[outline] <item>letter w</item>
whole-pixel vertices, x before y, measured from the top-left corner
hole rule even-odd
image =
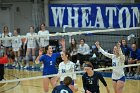
[[[60,27],[62,27],[62,25],[63,20],[64,12],[65,7],[51,7],[53,15],[55,27],[57,27],[59,23]]]

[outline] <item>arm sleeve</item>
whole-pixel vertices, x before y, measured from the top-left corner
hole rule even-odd
[[[61,54],[62,53],[59,52],[55,53],[55,54],[57,58],[61,56]]]
[[[61,64],[60,62],[58,72],[60,75],[62,73]]]
[[[102,82],[104,86],[107,86],[107,84],[105,80],[102,75],[102,74],[99,73],[99,78],[101,82]]]
[[[91,53],[90,52],[90,47],[87,45],[85,45],[85,49],[86,49],[84,53],[84,55]]]
[[[82,77],[83,87],[85,91],[87,90],[86,79],[83,75]]]
[[[43,58],[44,60],[43,55],[39,58],[39,62],[43,62]]]
[[[47,39],[48,41],[50,37],[49,35],[50,35],[48,30],[48,34]]]
[[[138,50],[138,53],[137,60],[140,60],[140,50]]]
[[[107,57],[112,59],[113,54],[112,54],[105,52],[100,46],[99,50],[101,53]]]
[[[81,53],[80,46],[79,44],[77,48],[77,53]]]
[[[130,51],[130,58],[133,58],[133,53],[134,52]]]

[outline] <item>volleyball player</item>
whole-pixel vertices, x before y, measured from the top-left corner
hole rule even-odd
[[[124,56],[120,47],[121,44],[118,42],[118,43],[115,47],[114,45],[113,54],[108,53],[103,50],[100,46],[99,42],[96,42],[95,44],[96,46],[102,54],[112,59],[112,65],[113,67],[117,67],[118,68],[114,68],[112,74],[113,85],[115,93],[122,93],[125,81],[125,76],[124,72],[123,67],[119,67],[119,66],[123,66],[125,61],[125,56]]]
[[[55,65],[56,65],[56,59],[61,56],[60,53],[61,52],[55,53],[53,53],[53,51],[52,46],[48,45],[45,47],[46,53],[47,54],[43,54],[43,51],[40,50],[39,53],[39,55],[36,60],[36,63],[43,62],[44,65],[43,70],[43,75],[47,75],[56,74],[58,73],[58,70]],[[44,89],[45,93],[48,93],[49,89],[49,81],[54,89],[55,85],[56,87],[56,82],[57,78],[55,77],[48,77],[44,78],[44,84],[43,82],[44,86]]]
[[[10,54],[12,49],[11,46],[11,40],[2,40],[2,45],[4,48],[5,52],[8,57],[9,62],[11,63],[12,62]],[[11,37],[12,35],[12,33],[8,31],[10,30],[7,28],[9,27],[5,26],[3,28],[2,38]]]
[[[62,61],[59,65],[59,74],[66,73],[71,73],[75,71],[75,64],[69,60],[70,56],[70,55],[67,51],[63,51],[65,52],[62,52],[61,57],[63,61],[63,63]],[[70,86],[69,84],[70,88],[74,91],[72,92],[79,90],[75,87],[77,86],[73,86],[76,85],[76,74],[67,74],[65,75],[61,75],[60,78],[60,84],[61,84],[65,83],[63,82],[64,78],[68,76],[72,78],[72,83]]]
[[[44,49],[48,44],[49,46],[49,32],[50,31],[46,30],[45,24],[43,22],[40,26],[40,31],[38,33],[39,36],[41,36],[45,35],[45,37],[42,37],[38,38],[38,43],[40,49],[41,47],[44,51]],[[42,64],[40,68],[43,68],[43,64]]]
[[[69,87],[73,81],[71,77],[68,76],[64,78],[63,82],[64,83],[60,85],[55,87],[52,92],[53,93],[73,93],[73,92]]]
[[[14,52],[15,58],[15,63],[14,63],[17,68],[18,66],[18,62],[22,68],[20,53],[20,51],[22,43],[21,39],[19,38],[20,36],[16,28],[14,31],[14,37],[13,35],[14,39],[12,39],[12,48]],[[16,39],[16,37],[17,37],[17,38]]]
[[[93,66],[90,62],[85,62],[84,66],[84,70],[87,72],[82,76],[83,86],[83,87],[85,91],[85,93],[100,93],[99,86],[99,79],[101,81],[106,88],[107,92],[107,93],[111,93],[110,92],[108,88],[107,84],[103,77],[101,73],[94,71]]]
[[[30,38],[26,38],[26,40],[24,44],[25,46],[27,42],[27,48],[26,55],[25,59],[26,57],[26,66],[23,68],[28,68],[29,66],[29,62],[30,56],[31,55],[33,63],[32,68],[34,68],[34,63],[36,58],[35,54],[36,50],[36,45],[37,47],[36,40],[37,40],[35,36],[38,34],[34,32],[34,27],[32,26],[30,26],[29,30],[30,32],[25,35]],[[32,54],[30,54],[30,53],[31,53]]]
[[[48,44],[49,46],[49,32],[50,31],[46,30],[45,25],[43,22],[40,27],[40,32],[39,30],[38,35],[42,35],[40,36],[47,35],[44,37],[40,37],[38,41],[40,49],[41,48],[43,48],[47,46]]]

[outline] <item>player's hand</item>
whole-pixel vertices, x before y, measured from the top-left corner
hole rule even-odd
[[[43,50],[39,50],[39,55],[40,57],[43,53]]]
[[[98,41],[97,40],[95,44],[97,48],[100,48],[100,45]]]

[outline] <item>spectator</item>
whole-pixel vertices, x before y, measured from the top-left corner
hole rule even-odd
[[[73,38],[71,40],[71,44],[69,45],[71,45],[69,49],[70,49],[71,61],[75,63],[76,63],[77,59],[77,54],[78,48],[76,40]]]
[[[121,46],[120,46],[124,55],[125,55],[125,63],[123,64],[128,65],[128,58],[130,54],[131,49],[127,44],[126,40],[124,39],[122,39],[121,42]],[[127,72],[130,70],[127,68],[124,70]]]
[[[88,61],[89,60],[90,48],[88,45],[89,44],[86,44],[84,39],[82,39],[81,38],[80,43],[78,47],[78,58],[77,63],[79,60],[81,65],[85,62],[83,61]]]
[[[129,64],[135,64],[139,62],[140,60],[140,49],[138,49],[136,44],[135,43],[131,45],[132,50],[130,52],[130,59],[128,60]],[[134,70],[135,71],[137,72],[136,76],[137,75],[139,74],[139,66],[137,67],[129,67],[129,74],[128,75],[130,76],[135,74]],[[136,71],[136,70],[137,70],[138,71]]]

